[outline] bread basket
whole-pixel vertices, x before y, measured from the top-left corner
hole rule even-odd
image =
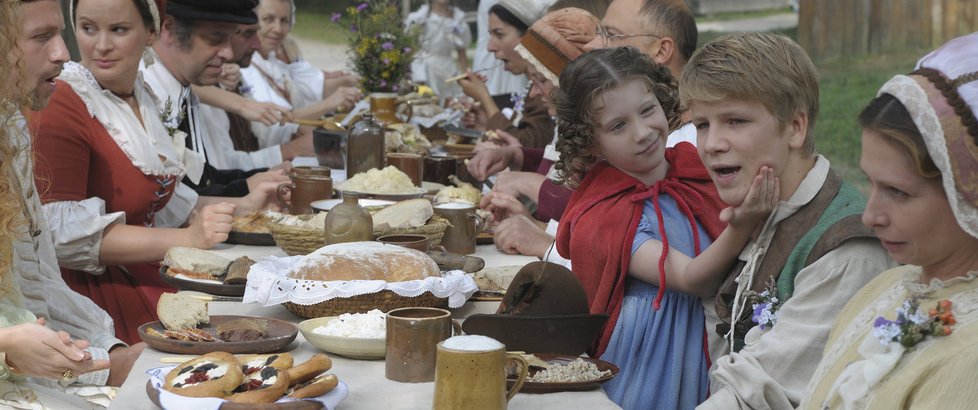
[[[427,292],[415,297],[407,297],[399,295],[392,291],[386,290],[375,293],[342,298],[336,298],[310,305],[303,305],[291,302],[282,304],[291,312],[301,317],[308,318],[314,318],[326,316],[334,316],[346,313],[362,313],[374,309],[378,309],[384,312],[401,307],[432,307],[447,308],[448,304],[447,298],[439,298]]]
[[[290,256],[309,254],[324,245],[324,228],[313,223],[315,215],[302,215],[295,218],[308,223],[288,224],[278,220],[272,220],[268,224],[277,246],[281,248]],[[374,238],[381,236],[395,234],[413,234],[424,235],[429,239],[432,246],[439,244],[449,224],[447,220],[435,214],[424,226],[392,229],[374,229],[373,234]]]
[[[269,256],[261,259],[251,266],[248,285],[243,296],[244,303],[258,303],[268,306],[281,304],[296,315],[307,318],[338,315],[344,313],[360,313],[375,309],[386,312],[399,307],[460,307],[479,288],[471,276],[460,270],[449,270],[436,275],[429,271],[422,279],[406,279],[398,281],[345,279],[327,280],[290,277],[295,269],[302,269],[310,265],[296,265],[302,263],[320,266],[318,260],[309,261],[306,256],[279,257]],[[423,255],[416,251],[374,242],[331,245],[335,255],[354,255],[361,258],[372,258],[379,252],[386,252],[389,257],[396,259],[391,253],[400,253],[401,259],[393,262],[414,272],[415,268],[431,264],[429,269],[436,269],[433,261],[420,261],[416,258]],[[397,277],[415,277],[412,273],[405,271]],[[355,250],[349,247],[360,247]]]

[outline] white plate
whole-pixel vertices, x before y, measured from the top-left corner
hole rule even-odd
[[[342,202],[342,199],[329,199],[327,200],[320,200],[311,202],[311,207],[317,211],[329,211],[336,205]],[[358,203],[363,207],[386,206],[394,204],[394,201],[371,199],[359,199]]]

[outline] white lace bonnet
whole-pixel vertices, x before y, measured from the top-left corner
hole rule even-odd
[[[922,135],[930,156],[940,171],[944,189],[948,196],[950,206],[959,225],[972,236],[978,238],[978,121],[975,116],[978,111],[978,32],[952,40],[919,60],[915,71],[909,75],[897,75],[882,86],[878,94],[891,94],[905,106]]]

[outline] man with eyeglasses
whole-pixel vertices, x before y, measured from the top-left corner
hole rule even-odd
[[[692,13],[683,0],[614,0],[609,6],[598,28],[598,36],[584,47],[588,50],[613,47],[633,46],[652,58],[655,62],[667,66],[677,79],[696,47],[698,31]]]
[[[678,81],[683,68],[696,48],[698,32],[693,15],[684,0],[614,0],[609,6],[597,29],[597,36],[585,46],[585,50],[615,47],[633,46],[652,58],[655,62],[666,66]],[[671,147],[680,142],[696,143],[696,130],[688,121],[688,116],[683,115],[684,125],[670,134],[667,140],[667,146]]]

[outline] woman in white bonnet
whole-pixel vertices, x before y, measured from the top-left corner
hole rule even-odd
[[[978,368],[978,282],[978,120],[978,32],[952,40],[920,60],[910,76],[899,75],[888,81],[859,117],[863,129],[861,167],[870,181],[870,196],[862,221],[875,232],[892,258],[905,265],[883,273],[863,288],[846,306],[836,322],[802,408],[972,408],[978,400],[978,392],[973,383]]]

